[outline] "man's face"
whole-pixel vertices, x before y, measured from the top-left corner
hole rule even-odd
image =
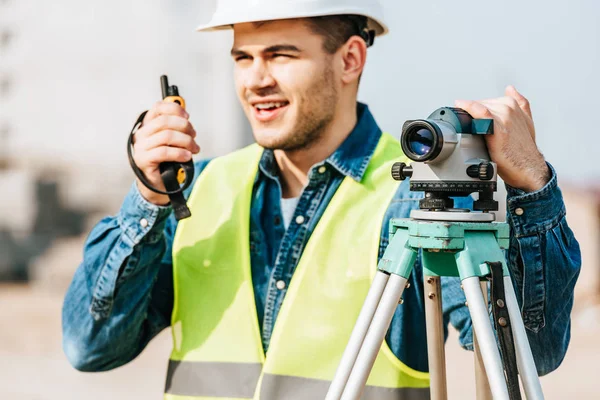
[[[321,137],[327,127],[334,118],[339,89],[333,64],[335,57],[323,50],[323,38],[310,30],[305,21],[299,20],[284,20],[259,24],[247,23],[234,25],[234,42],[232,54],[235,64],[234,73],[236,89],[243,108],[251,124],[255,138],[258,144],[266,148],[292,151],[307,148]]]

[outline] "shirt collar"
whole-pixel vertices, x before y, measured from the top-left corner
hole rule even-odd
[[[361,181],[381,136],[382,132],[376,122],[367,105],[362,103],[357,103],[357,124],[345,140],[332,155],[328,157],[325,161],[343,175],[350,177],[358,182]],[[263,153],[259,165],[261,172],[272,179],[277,180],[278,172],[278,167],[272,150],[266,149]]]

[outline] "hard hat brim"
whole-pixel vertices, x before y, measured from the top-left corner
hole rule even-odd
[[[287,15],[278,15],[275,13],[267,18],[263,15],[253,15],[249,13],[240,18],[236,18],[233,22],[231,16],[224,18],[217,13],[213,17],[208,23],[200,25],[195,30],[199,32],[206,32],[232,29],[234,24],[279,20],[308,18],[313,17],[335,15],[359,15],[367,17],[369,21],[369,29],[375,30],[376,36],[382,36],[388,33],[389,30],[385,23],[380,19],[356,10],[356,13],[351,10],[344,10],[344,13],[337,10],[333,10],[330,12],[312,12],[298,13],[292,18]]]

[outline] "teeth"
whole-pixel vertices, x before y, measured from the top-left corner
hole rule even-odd
[[[260,103],[255,105],[256,108],[260,110],[264,109],[277,108],[281,107],[286,103],[282,102],[272,102],[268,103]]]

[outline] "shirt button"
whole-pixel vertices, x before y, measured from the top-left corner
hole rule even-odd
[[[285,281],[281,280],[280,280],[278,281],[277,281],[276,285],[277,289],[281,290],[285,289],[286,285]]]
[[[518,216],[522,216],[524,214],[524,210],[521,208],[516,208],[515,210],[515,214]]]
[[[305,221],[305,217],[301,215],[299,216],[297,216],[295,220],[298,225],[302,225]]]
[[[146,228],[148,225],[148,220],[144,218],[143,218],[140,220],[140,224],[142,228]]]
[[[318,168],[318,173],[322,174],[326,172],[327,168],[324,166],[322,166]]]

